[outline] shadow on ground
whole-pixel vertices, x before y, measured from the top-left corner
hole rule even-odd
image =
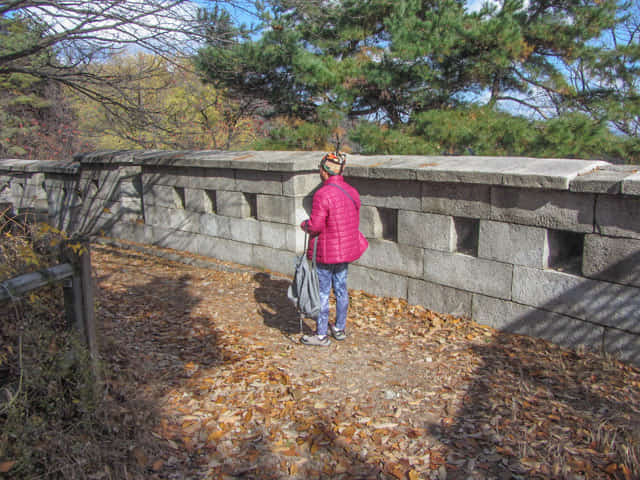
[[[450,461],[458,468],[447,478],[464,478],[473,471],[486,471],[498,478],[585,478],[640,478],[640,399],[637,386],[625,384],[624,372],[634,370],[597,351],[592,353],[579,347],[577,351],[557,345],[575,346],[581,344],[600,345],[610,351],[619,351],[627,361],[638,362],[637,339],[627,331],[639,331],[640,313],[636,307],[639,290],[610,283],[582,280],[558,272],[553,274],[575,284],[560,294],[551,294],[546,298],[536,298],[538,310],[515,305],[510,312],[514,318],[502,327],[503,333],[497,333],[492,341],[484,345],[472,344],[471,350],[480,363],[474,372],[463,404],[453,416],[431,427],[431,431],[443,438],[449,446]],[[636,254],[600,272],[600,278],[620,278],[619,272],[624,271],[629,284],[640,285],[640,255]],[[539,338],[545,338],[557,343],[552,344]]]
[[[438,416],[424,417],[417,429],[405,426],[400,415],[396,432],[373,418],[358,424],[353,418],[362,418],[363,411],[337,400],[330,406],[316,400],[318,393],[334,386],[322,374],[323,362],[364,346],[355,344],[316,357],[297,353],[298,346],[267,330],[272,329],[289,336],[299,333],[298,315],[285,293],[290,281],[261,273],[246,274],[243,281],[227,286],[208,281],[205,273],[194,272],[139,255],[108,250],[98,274],[103,296],[102,315],[124,341],[113,346],[112,360],[116,366],[131,373],[131,384],[158,390],[151,394],[167,408],[167,396],[175,400],[171,409],[164,411],[150,404],[166,427],[149,449],[164,462],[157,471],[147,465],[148,478],[250,478],[436,479],[541,478],[629,479],[638,473],[640,384],[625,383],[630,367],[588,352],[574,352],[525,335],[496,332],[469,340],[458,338],[453,344],[435,330],[418,355],[437,358],[443,368],[456,368],[462,356],[469,359],[465,372],[453,372],[457,384],[446,385],[444,376],[437,391],[423,393],[451,396],[450,405]],[[306,377],[294,378],[284,367],[295,360],[313,364],[319,380],[312,382]],[[540,324],[537,317],[522,316],[510,325],[515,331]],[[424,443],[421,466],[407,452]],[[563,325],[551,324],[552,329],[574,335],[572,321]],[[413,403],[403,403],[398,415],[412,414]],[[389,377],[376,391],[399,380]],[[415,369],[417,364],[407,360],[406,369]],[[367,399],[375,400],[370,393],[361,392]],[[380,366],[390,359],[381,355]],[[557,298],[547,308],[557,308]],[[206,299],[213,307],[205,312]],[[390,326],[401,325],[391,317]],[[438,442],[425,442],[426,435]],[[264,342],[274,342],[270,351]]]
[[[264,324],[268,327],[277,329],[288,335],[300,334],[301,329],[306,329],[306,324],[300,321],[300,316],[292,302],[289,300],[286,293],[291,281],[289,280],[275,278],[268,274],[260,272],[254,275],[254,280],[258,282],[259,286],[255,288],[254,293],[256,302],[260,305],[260,314],[264,320]]]

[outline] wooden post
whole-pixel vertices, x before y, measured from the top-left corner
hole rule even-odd
[[[65,308],[69,324],[76,328],[80,334],[90,354],[94,374],[98,377],[98,358],[99,360],[95,316],[94,295],[90,253],[90,247],[88,239],[84,237],[71,238],[64,246],[62,253],[64,260],[73,266],[73,274],[69,282],[65,282],[64,291]]]

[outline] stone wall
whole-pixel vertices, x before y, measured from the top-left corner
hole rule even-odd
[[[584,346],[617,354],[624,359],[640,365],[640,174],[631,167],[614,166],[600,161],[489,157],[352,156],[344,175],[362,194],[361,229],[370,240],[370,248],[350,269],[350,287],[385,296],[399,297],[439,312],[465,316],[503,330],[546,338],[566,347]],[[0,203],[12,203],[17,210],[28,208],[47,212],[50,223],[61,228],[172,248],[289,274],[293,271],[294,258],[303,249],[304,235],[297,226],[309,214],[313,192],[320,185],[317,169],[322,152],[100,152],[78,156],[73,162],[0,161]]]

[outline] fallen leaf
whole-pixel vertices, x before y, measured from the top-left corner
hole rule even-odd
[[[618,466],[616,463],[612,463],[608,465],[605,467],[605,471],[610,474],[612,474],[616,472],[618,468]]]
[[[0,473],[5,473],[9,472],[14,465],[15,465],[16,461],[6,461],[0,463]]]
[[[133,454],[139,466],[143,467],[147,465],[148,463],[148,459],[144,451],[139,447],[135,447],[132,451]]]
[[[396,478],[400,480],[404,480],[405,478],[406,471],[404,467],[400,464],[396,463],[388,463],[390,464],[385,464],[385,470],[390,474]]]

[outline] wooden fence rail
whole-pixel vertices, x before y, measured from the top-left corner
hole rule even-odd
[[[0,302],[16,299],[44,286],[59,282],[72,277],[74,272],[71,264],[65,263],[39,271],[18,276],[0,283]]]
[[[91,356],[93,372],[97,375],[98,371],[97,367],[98,355],[95,320],[93,280],[92,282],[89,242],[85,239],[79,240],[68,241],[62,252],[62,263],[46,269],[22,275],[0,282],[0,303],[14,301],[31,292],[48,285],[62,283],[64,295],[64,302],[68,325],[77,329]]]

